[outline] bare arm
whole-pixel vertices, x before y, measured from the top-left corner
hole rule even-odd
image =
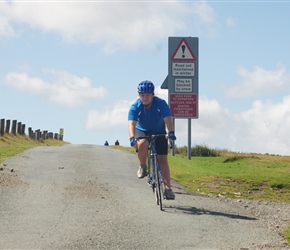
[[[130,120],[128,122],[128,128],[129,138],[134,137],[135,133],[135,129],[137,122],[138,121]]]
[[[172,118],[172,116],[168,116],[164,118],[164,121],[166,125],[168,132],[173,131],[174,131],[173,123]]]

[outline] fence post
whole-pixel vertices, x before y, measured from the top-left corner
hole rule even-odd
[[[4,135],[4,131],[5,119],[1,119],[0,124],[0,135],[3,136]]]
[[[17,134],[20,134],[21,136],[22,132],[22,124],[23,123],[19,122],[17,124]]]
[[[41,134],[41,139],[43,139],[44,141],[45,137],[45,131],[42,131]]]
[[[23,124],[22,123],[22,128],[21,129],[22,135],[25,135],[25,126],[27,125]]]
[[[11,121],[10,120],[6,120],[6,122],[5,133],[9,134],[10,128],[10,123]]]
[[[11,120],[0,119],[0,136],[2,136],[6,133],[9,134],[10,132],[14,135],[18,134],[21,135],[25,135],[25,129],[26,125],[21,122],[17,122],[17,120],[12,120],[12,127],[11,124]],[[60,129],[60,133],[56,133],[48,132],[48,130],[43,130],[41,133],[40,129],[33,131],[31,127],[28,127],[28,134],[29,138],[33,139],[38,140],[41,138],[45,140],[46,139],[52,139],[63,140],[64,129],[62,128]],[[10,125],[11,127],[11,132],[10,129]],[[6,125],[5,127],[5,123],[6,121]]]
[[[60,136],[59,134],[59,140],[63,140],[64,130],[64,128],[60,128],[60,133],[59,131]]]
[[[35,135],[37,141],[38,140],[40,139],[40,132],[41,134],[40,129],[37,129],[35,132],[36,137]]]
[[[28,134],[29,138],[33,139],[32,138],[32,134],[33,132],[31,127],[28,127]]]
[[[17,121],[18,120],[13,120],[12,123],[12,131],[11,129],[12,134],[16,135]]]

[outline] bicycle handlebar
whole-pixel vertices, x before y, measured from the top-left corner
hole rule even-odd
[[[135,140],[138,141],[141,139],[148,139],[149,141],[154,140],[158,137],[165,136],[167,137],[167,134],[154,134],[150,135],[137,137],[135,137]]]
[[[138,141],[141,139],[148,139],[149,143],[150,142],[154,140],[158,137],[165,136],[168,140],[168,138],[167,134],[155,134],[157,135],[152,134],[152,135],[143,136],[137,137],[135,137],[135,140]],[[171,150],[173,146],[173,142],[171,141],[170,141],[170,148]],[[138,148],[136,148],[136,152],[138,152]]]

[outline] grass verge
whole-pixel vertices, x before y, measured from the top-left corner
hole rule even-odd
[[[179,154],[173,156],[169,154],[168,158],[171,171],[171,178],[187,188],[189,192],[193,192],[211,196],[222,195],[226,197],[242,199],[282,202],[290,203],[290,185],[289,181],[290,169],[290,157],[286,157],[269,155],[236,153],[225,151],[220,151],[213,157],[193,157],[189,161],[186,156]],[[0,137],[0,164],[6,159],[27,149],[37,146],[59,146],[69,143],[63,141],[52,139],[35,141],[26,136],[6,134]],[[135,149],[121,146],[111,146],[112,148],[124,150],[135,154]],[[290,243],[290,226],[284,230],[283,235],[286,240]]]
[[[284,230],[283,235],[286,240],[290,243],[290,226]]]
[[[6,159],[15,155],[27,149],[38,146],[57,146],[61,145],[68,144],[68,142],[66,142],[54,139],[40,140],[33,140],[29,138],[30,137],[23,135],[19,135],[5,134],[2,136],[0,136],[0,163],[1,163]]]
[[[169,153],[168,158],[171,174],[171,178],[179,183],[183,186],[190,192],[211,196],[216,196],[220,195],[231,198],[240,199],[290,203],[290,185],[289,181],[290,171],[290,157],[273,155],[251,154],[236,153],[225,151],[215,152],[215,157],[211,156],[207,157],[195,156],[189,160],[186,156],[179,154],[173,156]],[[290,244],[290,226],[284,232],[284,237]],[[118,146],[112,146],[113,148],[120,149],[135,153],[135,149]]]
[[[230,158],[226,156],[210,157],[195,157],[189,160],[183,156],[177,155],[173,156],[169,156],[169,160],[171,171],[171,177],[182,185],[188,188],[189,191],[209,195],[221,195],[232,198],[241,198],[251,200],[258,200],[278,202],[285,202],[290,203],[290,185],[289,181],[290,169],[290,158],[282,157],[281,158],[268,156],[267,157],[238,155]]]

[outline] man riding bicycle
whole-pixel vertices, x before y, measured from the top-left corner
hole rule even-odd
[[[154,84],[150,81],[146,80],[141,82],[137,87],[139,96],[138,100],[134,103],[131,106],[128,113],[128,129],[130,141],[130,145],[133,147],[137,147],[140,164],[137,174],[138,178],[144,178],[146,175],[146,163],[149,143],[147,139],[141,139],[136,143],[135,138],[145,136],[151,134],[166,134],[166,127],[169,132],[168,135],[169,140],[176,140],[176,137],[173,128],[172,118],[170,109],[165,100],[154,96]],[[163,176],[165,188],[164,195],[166,199],[175,199],[175,195],[171,189],[170,180],[170,172],[167,155],[168,155],[168,144],[166,136],[161,136],[156,139],[156,151],[158,155]]]

